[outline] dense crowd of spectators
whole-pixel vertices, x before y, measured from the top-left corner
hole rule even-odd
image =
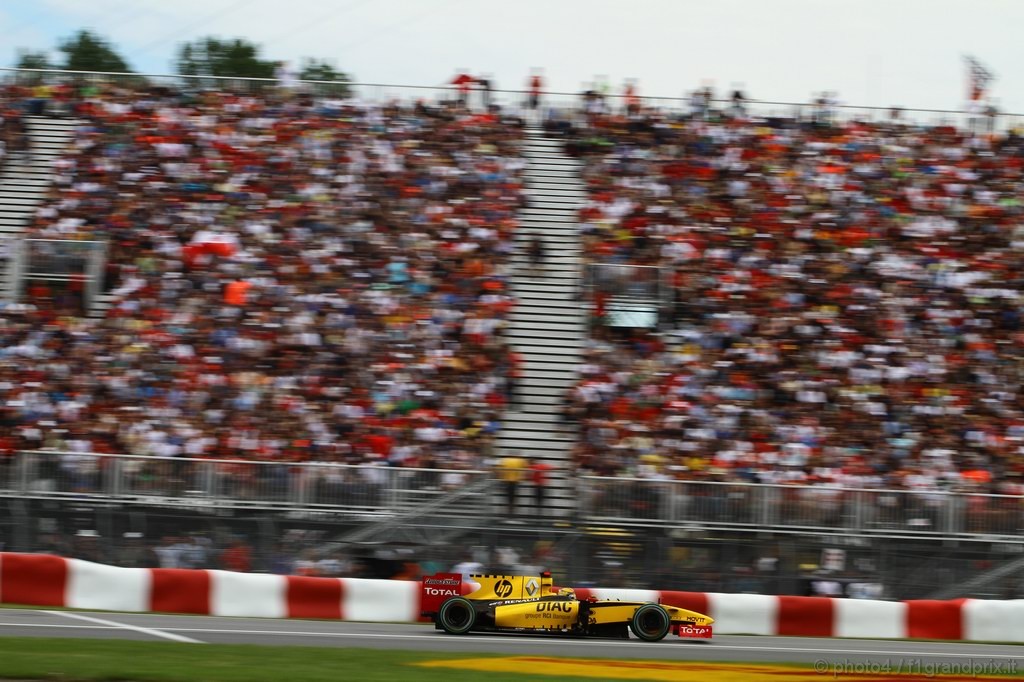
[[[372,106],[287,92],[250,95],[155,88],[140,92],[103,84],[60,94],[64,105],[83,122],[68,153],[57,164],[53,190],[29,226],[32,236],[62,239],[103,239],[109,243],[106,285],[113,302],[104,320],[84,319],[45,286],[30,287],[28,304],[7,309],[0,322],[0,452],[39,448],[152,455],[460,467],[476,466],[489,449],[507,393],[512,357],[501,336],[511,301],[506,291],[506,267],[521,202],[520,122],[493,110],[481,114],[453,105]]]
[[[853,486],[1024,492],[1024,396],[1021,391],[1022,343],[1024,141],[1015,134],[972,134],[951,127],[914,125],[897,119],[876,123],[750,118],[740,109],[727,116],[701,110],[682,118],[635,106],[625,113],[596,107],[581,119],[556,121],[552,129],[581,160],[590,197],[579,213],[585,252],[592,262],[658,265],[668,271],[675,299],[665,335],[597,327],[565,410],[583,429],[575,461],[582,472],[643,477],[766,482],[815,482]]]
[[[85,121],[57,170],[56,186],[29,228],[35,236],[109,241],[106,287],[114,302],[105,320],[84,319],[47,287],[30,288],[30,305],[4,312],[0,357],[0,452],[39,448],[178,456],[473,466],[487,453],[517,369],[502,336],[507,310],[506,267],[521,201],[518,120],[450,105],[371,106],[289,92],[250,95],[155,88],[141,92],[105,85],[56,93],[61,107]],[[647,109],[633,90],[621,112],[589,92],[582,116],[552,119],[551,128],[581,160],[590,198],[579,213],[584,250],[591,261],[660,266],[669,272],[674,297],[668,335],[596,327],[565,410],[583,429],[575,460],[580,472],[660,478],[829,483],[921,489],[967,487],[1023,493],[1024,406],[1020,396],[1022,139],[904,122],[836,122],[827,101],[806,119],[750,118],[740,93],[722,113],[711,111],[709,93],[695,92],[689,117]]]

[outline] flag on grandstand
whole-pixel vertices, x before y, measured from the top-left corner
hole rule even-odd
[[[969,99],[973,102],[982,100],[985,93],[987,85],[994,79],[994,74],[976,59],[970,56],[965,56],[968,69],[969,91]]]

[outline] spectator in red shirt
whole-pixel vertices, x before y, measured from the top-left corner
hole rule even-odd
[[[533,488],[535,513],[542,516],[545,512],[546,490],[549,483],[549,475],[553,468],[549,463],[536,459],[531,459],[528,467],[530,479]]]
[[[235,540],[228,549],[223,552],[221,556],[221,562],[225,570],[245,573],[251,571],[251,549],[241,540]]]
[[[532,69],[528,81],[528,99],[527,104],[529,109],[536,110],[540,104],[543,85],[542,71],[539,69]]]
[[[471,88],[476,81],[465,69],[459,69],[455,77],[451,80],[451,84],[456,87],[458,94],[458,102],[465,107],[468,103],[468,99]]]

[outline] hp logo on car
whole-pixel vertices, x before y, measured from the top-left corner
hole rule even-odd
[[[513,586],[511,582],[507,580],[500,580],[495,587],[495,594],[501,598],[505,598],[511,595],[513,590]]]

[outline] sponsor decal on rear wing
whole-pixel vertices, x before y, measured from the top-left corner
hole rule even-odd
[[[420,602],[421,616],[426,617],[435,614],[443,602],[452,597],[459,596],[465,593],[463,581],[461,574],[450,574],[441,573],[431,576],[426,576],[421,579]]]

